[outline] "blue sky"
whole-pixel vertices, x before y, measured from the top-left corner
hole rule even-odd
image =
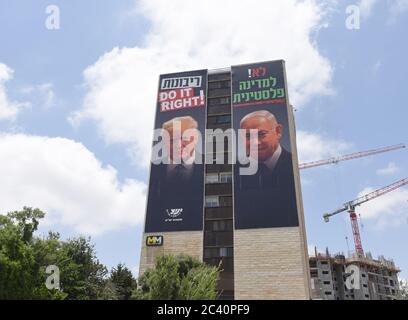
[[[297,109],[295,114],[298,133],[298,153],[301,161],[316,160],[336,155],[400,143],[408,143],[406,124],[408,92],[406,85],[408,45],[405,39],[408,26],[408,0],[304,1],[254,1],[255,7],[230,1],[127,1],[53,1],[60,13],[60,28],[52,31],[46,28],[48,1],[0,1],[0,174],[3,178],[0,188],[0,212],[20,209],[23,205],[40,207],[48,213],[40,233],[51,229],[59,231],[64,238],[83,234],[92,236],[101,261],[111,267],[122,261],[136,272],[138,266],[148,170],[149,147],[151,140],[158,74],[197,68],[215,68],[250,62],[278,59],[286,59],[291,101]],[[346,235],[351,250],[353,243],[347,214],[339,215],[326,225],[321,215],[364,193],[408,176],[407,149],[303,171],[301,175],[308,244],[323,249],[328,246],[331,252],[347,251]],[[366,251],[392,258],[403,270],[401,277],[408,278],[408,258],[405,247],[408,228],[408,191],[407,186],[360,207],[363,245]],[[360,29],[351,30],[345,26],[347,5],[360,5]],[[221,12],[213,12],[214,4]]]

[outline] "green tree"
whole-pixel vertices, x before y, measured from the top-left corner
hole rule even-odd
[[[113,285],[115,289],[118,299],[123,300],[128,300],[132,297],[132,292],[136,287],[136,281],[133,276],[131,272],[125,265],[120,263],[117,267],[112,269],[110,277],[110,281]]]
[[[116,298],[116,292],[109,285],[107,277],[107,269],[98,261],[94,247],[88,238],[81,237],[62,241],[59,234],[50,232],[46,238],[35,237],[34,233],[37,229],[40,221],[45,215],[41,210],[24,207],[22,211],[11,212],[6,215],[0,215],[0,299],[93,299]],[[56,265],[60,272],[60,285],[62,292],[56,289],[50,290],[46,288],[45,281],[49,275],[45,273],[46,266]]]
[[[207,266],[200,266],[189,271],[183,279],[182,277],[179,293],[179,299],[186,300],[213,300],[217,298],[217,293],[216,286],[217,288],[218,269],[213,267],[211,269]]]
[[[217,296],[217,290],[216,285],[218,277],[219,271],[218,267],[209,266],[191,257],[182,255],[178,256],[170,255],[158,257],[154,268],[146,271],[138,280],[138,288],[133,293],[132,299],[175,300],[215,299]]]
[[[37,256],[38,252],[33,245],[35,241],[32,234],[38,229],[39,220],[44,217],[44,213],[38,209],[24,207],[22,211],[17,211],[11,212],[6,215],[0,215],[0,299],[59,299],[64,297],[56,290],[48,290],[45,286],[45,270],[41,271],[41,264]]]
[[[56,265],[59,266],[61,274],[61,288],[67,295],[67,299],[86,300],[94,300],[99,299],[102,294],[106,284],[106,277],[108,272],[105,266],[100,263],[96,256],[94,245],[92,245],[89,238],[79,237],[62,242]]]
[[[107,279],[104,284],[104,285],[101,289],[98,295],[98,300],[119,300],[119,297],[117,293],[116,288],[112,281],[109,279]]]
[[[27,243],[30,243],[33,237],[34,232],[37,230],[39,224],[39,220],[45,216],[45,213],[38,209],[33,209],[29,207],[24,207],[22,211],[16,211],[8,213],[7,216],[10,220],[16,224],[18,228],[21,235],[22,240]]]

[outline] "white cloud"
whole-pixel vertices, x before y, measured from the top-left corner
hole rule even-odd
[[[373,8],[378,1],[379,0],[360,0],[359,4],[360,12],[363,18],[367,18],[371,15]]]
[[[388,24],[392,24],[396,22],[398,17],[403,14],[408,12],[408,0],[392,0],[394,1],[389,1],[390,5],[389,12]]]
[[[346,151],[350,149],[351,144],[342,140],[338,140],[324,136],[319,134],[298,130],[297,133],[297,144],[299,159],[299,163],[303,163],[311,161],[315,161],[341,155]]]
[[[54,138],[16,134],[0,134],[0,175],[1,179],[0,188],[0,212],[4,213],[14,210],[18,210],[25,206],[37,207],[47,212],[45,225],[56,224],[73,228],[78,232],[87,234],[96,235],[104,232],[134,225],[142,222],[145,210],[145,184],[136,180],[129,179],[122,183],[118,181],[116,170],[110,166],[103,166],[88,149],[81,144],[65,138]]]
[[[12,101],[9,100],[5,86],[6,82],[12,79],[14,71],[4,64],[0,62],[0,120],[14,120],[21,109],[30,105],[24,102],[24,103]]]
[[[377,229],[383,229],[392,226],[397,227],[395,226],[407,225],[408,221],[408,190],[406,187],[402,187],[391,192],[369,201],[356,208],[356,212],[362,216],[363,223],[369,221]],[[362,196],[375,190],[374,188],[368,187],[361,191],[358,195],[358,197]]]
[[[307,0],[303,1],[291,0],[282,1],[260,0],[254,5],[250,5],[246,2],[227,0],[196,1],[176,0],[172,1],[156,0],[142,0],[137,3],[137,11],[150,21],[151,25],[142,45],[131,48],[116,48],[100,57],[98,61],[83,71],[87,90],[82,109],[72,114],[69,119],[72,124],[78,125],[87,118],[97,122],[100,133],[106,142],[127,144],[133,151],[137,161],[144,165],[148,163],[151,143],[158,77],[160,73],[206,68],[210,69],[251,62],[278,59],[285,59],[287,64],[291,102],[299,109],[314,96],[331,93],[330,83],[332,74],[332,69],[329,60],[320,55],[313,39],[318,29],[327,23],[324,20],[327,12],[319,0]]]
[[[29,96],[31,101],[34,101],[33,104],[40,105],[44,108],[47,109],[53,107],[55,102],[55,98],[56,96],[54,91],[54,87],[52,83],[42,83],[44,84],[29,86],[25,87],[20,90],[22,94],[28,95]]]
[[[396,22],[399,16],[408,12],[408,0],[387,0],[388,10],[388,15],[387,24],[392,24]],[[372,15],[373,9],[380,1],[378,0],[360,0],[358,5],[359,5],[361,15],[364,19],[368,19]]]
[[[394,162],[390,162],[387,166],[387,167],[377,170],[376,173],[379,175],[392,175],[400,171],[400,169]]]

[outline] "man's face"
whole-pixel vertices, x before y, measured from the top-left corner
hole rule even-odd
[[[189,158],[193,155],[194,150],[197,143],[197,130],[194,123],[190,120],[186,119],[184,120],[180,120],[174,121],[172,126],[167,129],[170,136],[169,146],[168,144],[167,147],[170,157],[172,163],[180,163]]]
[[[251,144],[255,148],[257,147],[258,151],[257,156],[258,161],[264,161],[271,157],[277,148],[282,134],[282,126],[275,121],[277,120],[271,120],[264,117],[258,116],[254,116],[244,121],[241,125],[241,129],[245,129],[245,133],[246,151],[248,156],[249,154]],[[257,141],[251,138],[249,129],[254,129],[258,130]]]

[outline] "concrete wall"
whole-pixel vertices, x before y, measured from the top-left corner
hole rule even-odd
[[[159,256],[170,254],[185,254],[196,258],[202,261],[203,251],[203,231],[187,231],[183,232],[174,232],[152,233],[143,233],[141,254],[139,271],[139,275],[141,275],[148,269],[154,266],[156,258]],[[153,246],[146,247],[146,237],[150,235],[163,235],[163,245],[155,247]]]
[[[235,299],[309,299],[310,291],[310,281],[308,276],[304,275],[310,273],[302,260],[303,253],[302,240],[298,227],[290,228],[278,228],[235,230],[234,235],[234,277]]]

